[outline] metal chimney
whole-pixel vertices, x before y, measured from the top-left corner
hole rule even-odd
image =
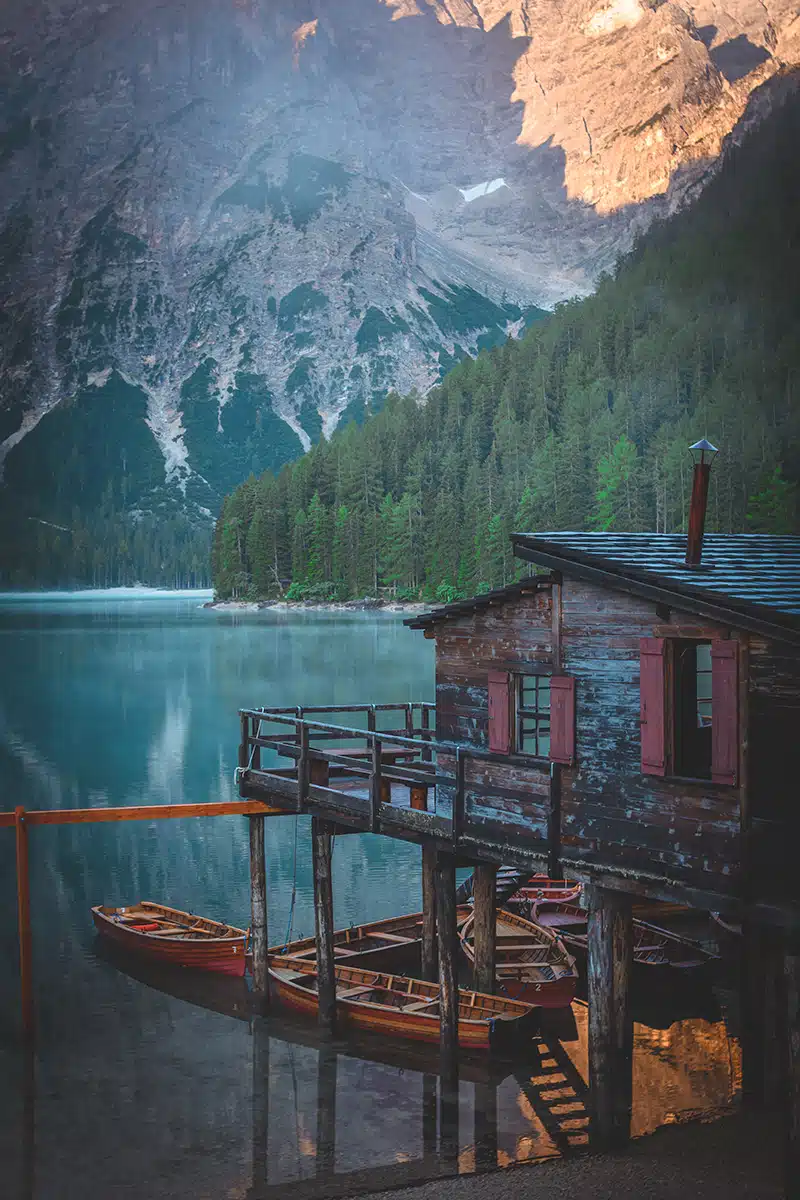
[[[701,562],[711,463],[718,450],[706,439],[701,439],[689,448],[694,463],[692,490],[688,526],[687,548],[685,561],[687,566],[699,566]]]

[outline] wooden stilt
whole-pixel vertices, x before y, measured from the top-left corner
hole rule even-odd
[[[250,933],[253,985],[257,1005],[261,1010],[269,1005],[269,982],[267,961],[268,941],[268,924],[265,849],[265,817],[252,815],[249,819],[251,920]]]
[[[438,939],[440,997],[440,1044],[443,1078],[457,1070],[458,1046],[458,946],[456,914],[455,858],[451,853],[437,853],[435,878],[436,908]]]
[[[474,871],[474,977],[473,986],[478,991],[493,994],[495,989],[496,924],[496,879],[497,867],[491,864],[478,864]]]
[[[742,933],[741,1024],[742,1058],[742,1096],[744,1104],[753,1109],[774,1107],[782,1101],[785,1077],[783,1048],[785,1041],[784,1018],[784,956],[781,934],[745,920]]]
[[[423,979],[434,982],[438,977],[438,958],[435,879],[436,851],[434,847],[423,844],[422,853],[422,898],[423,920],[421,954],[421,974]]]
[[[325,1029],[333,1030],[335,1023],[336,991],[334,962],[331,829],[329,824],[319,817],[312,817],[312,844],[315,920],[319,1024]]]
[[[589,890],[588,946],[589,1070],[591,1116],[590,1137],[593,1147],[604,1150],[621,1147],[629,1140],[631,1115],[633,1026],[630,1002],[630,980],[633,957],[631,897],[592,886]]]
[[[257,1014],[253,1023],[252,1073],[252,1195],[258,1195],[261,1189],[268,1184],[268,1139],[270,1042],[267,1022]]]
[[[475,1165],[476,1171],[494,1170],[497,1166],[498,1146],[497,1113],[497,1086],[492,1082],[474,1084],[474,1119]]]
[[[317,1132],[316,1159],[316,1175],[319,1177],[332,1175],[335,1168],[336,1108],[338,1056],[332,1047],[323,1043],[318,1050]]]
[[[784,957],[784,993],[786,1001],[786,1037],[785,1041],[787,1086],[786,1091],[787,1117],[786,1172],[786,1200],[800,1200],[800,953],[791,953]]]
[[[26,1038],[32,1038],[34,1029],[34,1015],[32,969],[32,938],[30,918],[30,891],[28,835],[24,808],[20,806],[15,809],[17,891],[19,954],[23,1033]]]

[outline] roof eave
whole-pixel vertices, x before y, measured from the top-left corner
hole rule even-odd
[[[627,592],[645,599],[697,614],[733,627],[757,633],[772,640],[786,642],[794,646],[800,646],[800,629],[787,627],[756,613],[721,603],[702,595],[677,589],[666,578],[655,576],[660,582],[652,582],[600,558],[601,565],[587,561],[588,557],[574,552],[567,554],[554,543],[524,535],[511,534],[513,553],[521,559],[610,588]]]

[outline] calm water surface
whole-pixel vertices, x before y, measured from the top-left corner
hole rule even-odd
[[[255,1023],[248,1019],[245,989],[232,981],[158,975],[102,955],[88,915],[91,905],[154,898],[244,926],[249,923],[247,821],[230,819],[51,827],[30,831],[38,1041],[34,1089],[27,1085],[18,1032],[13,833],[0,830],[0,1147],[10,1196],[47,1198],[279,1196],[301,1185],[305,1194],[324,1196],[355,1182],[400,1182],[438,1171],[465,1171],[568,1152],[585,1126],[585,1009],[579,1004],[552,1049],[575,1121],[572,1133],[543,1086],[538,1058],[513,1070],[464,1070],[457,1105],[436,1122],[435,1059],[382,1043],[320,1042],[314,1029],[277,1014]],[[239,707],[433,700],[433,645],[390,614],[236,613],[202,609],[202,596],[0,598],[0,808],[50,808],[234,799]],[[689,1113],[728,1105],[738,1087],[739,1055],[713,1000],[707,997],[655,1022],[642,1019],[636,1026],[634,1128],[640,1134]],[[334,914],[339,925],[416,909],[420,906],[419,848],[366,834],[338,838],[334,856]],[[294,894],[293,935],[314,931],[308,822],[287,817],[266,822],[271,941],[284,939]]]

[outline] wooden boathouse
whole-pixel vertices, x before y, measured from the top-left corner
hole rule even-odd
[[[579,533],[515,534],[512,548],[538,572],[505,588],[438,608],[405,622],[436,641],[436,703],[241,711],[240,795],[288,813],[310,813],[312,824],[320,1022],[333,1026],[335,1003],[330,834],[362,830],[422,845],[423,974],[440,979],[442,1061],[455,1069],[457,1000],[456,865],[475,866],[475,986],[490,991],[494,980],[495,873],[499,864],[581,879],[589,897],[588,979],[592,1140],[600,1147],[619,1145],[629,1135],[633,1022],[629,994],[633,947],[632,904],[639,897],[719,912],[743,923],[742,1032],[746,1098],[753,1104],[779,1104],[787,1115],[788,1196],[800,1197],[800,902],[794,860],[800,832],[800,537],[713,535],[706,538],[693,507],[689,538],[678,535]],[[266,901],[262,816],[251,819],[255,985],[266,997]]]

